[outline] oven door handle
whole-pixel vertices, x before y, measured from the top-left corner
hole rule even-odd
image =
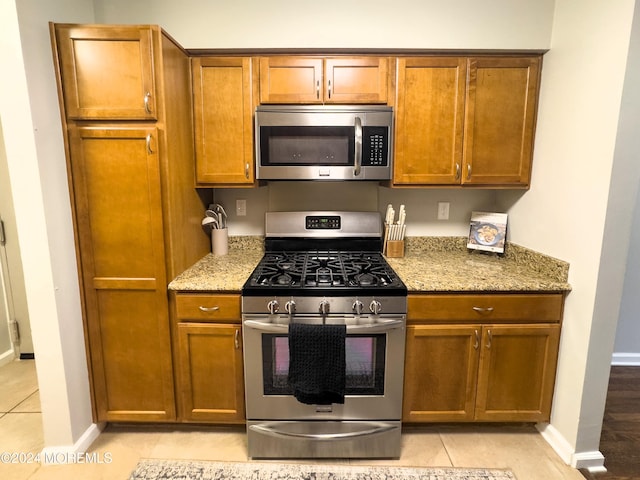
[[[369,333],[378,333],[387,331],[404,326],[404,319],[393,320],[357,325],[347,325],[347,334],[352,333],[366,332]],[[258,320],[244,320],[244,326],[271,333],[279,333],[288,332],[289,324],[274,323],[257,321]]]
[[[326,441],[354,438],[387,432],[398,428],[399,426],[383,422],[367,422],[364,429],[346,432],[334,433],[306,433],[289,431],[279,428],[287,425],[287,422],[270,422],[268,423],[250,425],[248,429],[264,434],[277,437],[292,437],[300,439],[306,439]]]

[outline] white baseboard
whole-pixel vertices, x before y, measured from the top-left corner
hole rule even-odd
[[[41,452],[41,463],[44,465],[60,464],[77,463],[85,463],[82,455],[86,452],[94,441],[98,438],[105,426],[104,422],[99,424],[92,424],[73,445],[67,446],[45,447]]]
[[[573,456],[572,466],[579,469],[586,469],[592,473],[602,473],[608,471],[604,465],[605,458],[600,451],[593,451],[589,452],[576,453]]]
[[[585,468],[592,472],[605,472],[604,461],[604,457],[601,452],[596,451],[576,453],[573,448],[565,438],[556,428],[549,424],[545,423],[540,423],[535,426],[543,437],[565,463],[577,469]]]
[[[15,353],[13,349],[11,349],[1,354],[0,355],[0,366],[3,366],[10,363],[14,360],[15,356]]]
[[[640,353],[613,353],[611,365],[614,366],[640,366]]]

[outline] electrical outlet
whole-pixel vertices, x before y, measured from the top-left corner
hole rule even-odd
[[[236,215],[239,216],[246,216],[247,212],[247,208],[246,201],[245,199],[237,199],[236,202]]]
[[[450,203],[448,202],[438,202],[438,206],[437,217],[438,220],[448,220],[449,218]]]

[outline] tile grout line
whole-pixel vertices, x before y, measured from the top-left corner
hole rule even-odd
[[[447,456],[452,467],[455,467],[451,456],[444,440],[441,431],[438,431],[438,435],[444,450]]]

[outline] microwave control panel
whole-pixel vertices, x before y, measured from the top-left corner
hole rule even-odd
[[[389,128],[387,127],[363,126],[363,141],[362,166],[388,166],[388,147]]]

